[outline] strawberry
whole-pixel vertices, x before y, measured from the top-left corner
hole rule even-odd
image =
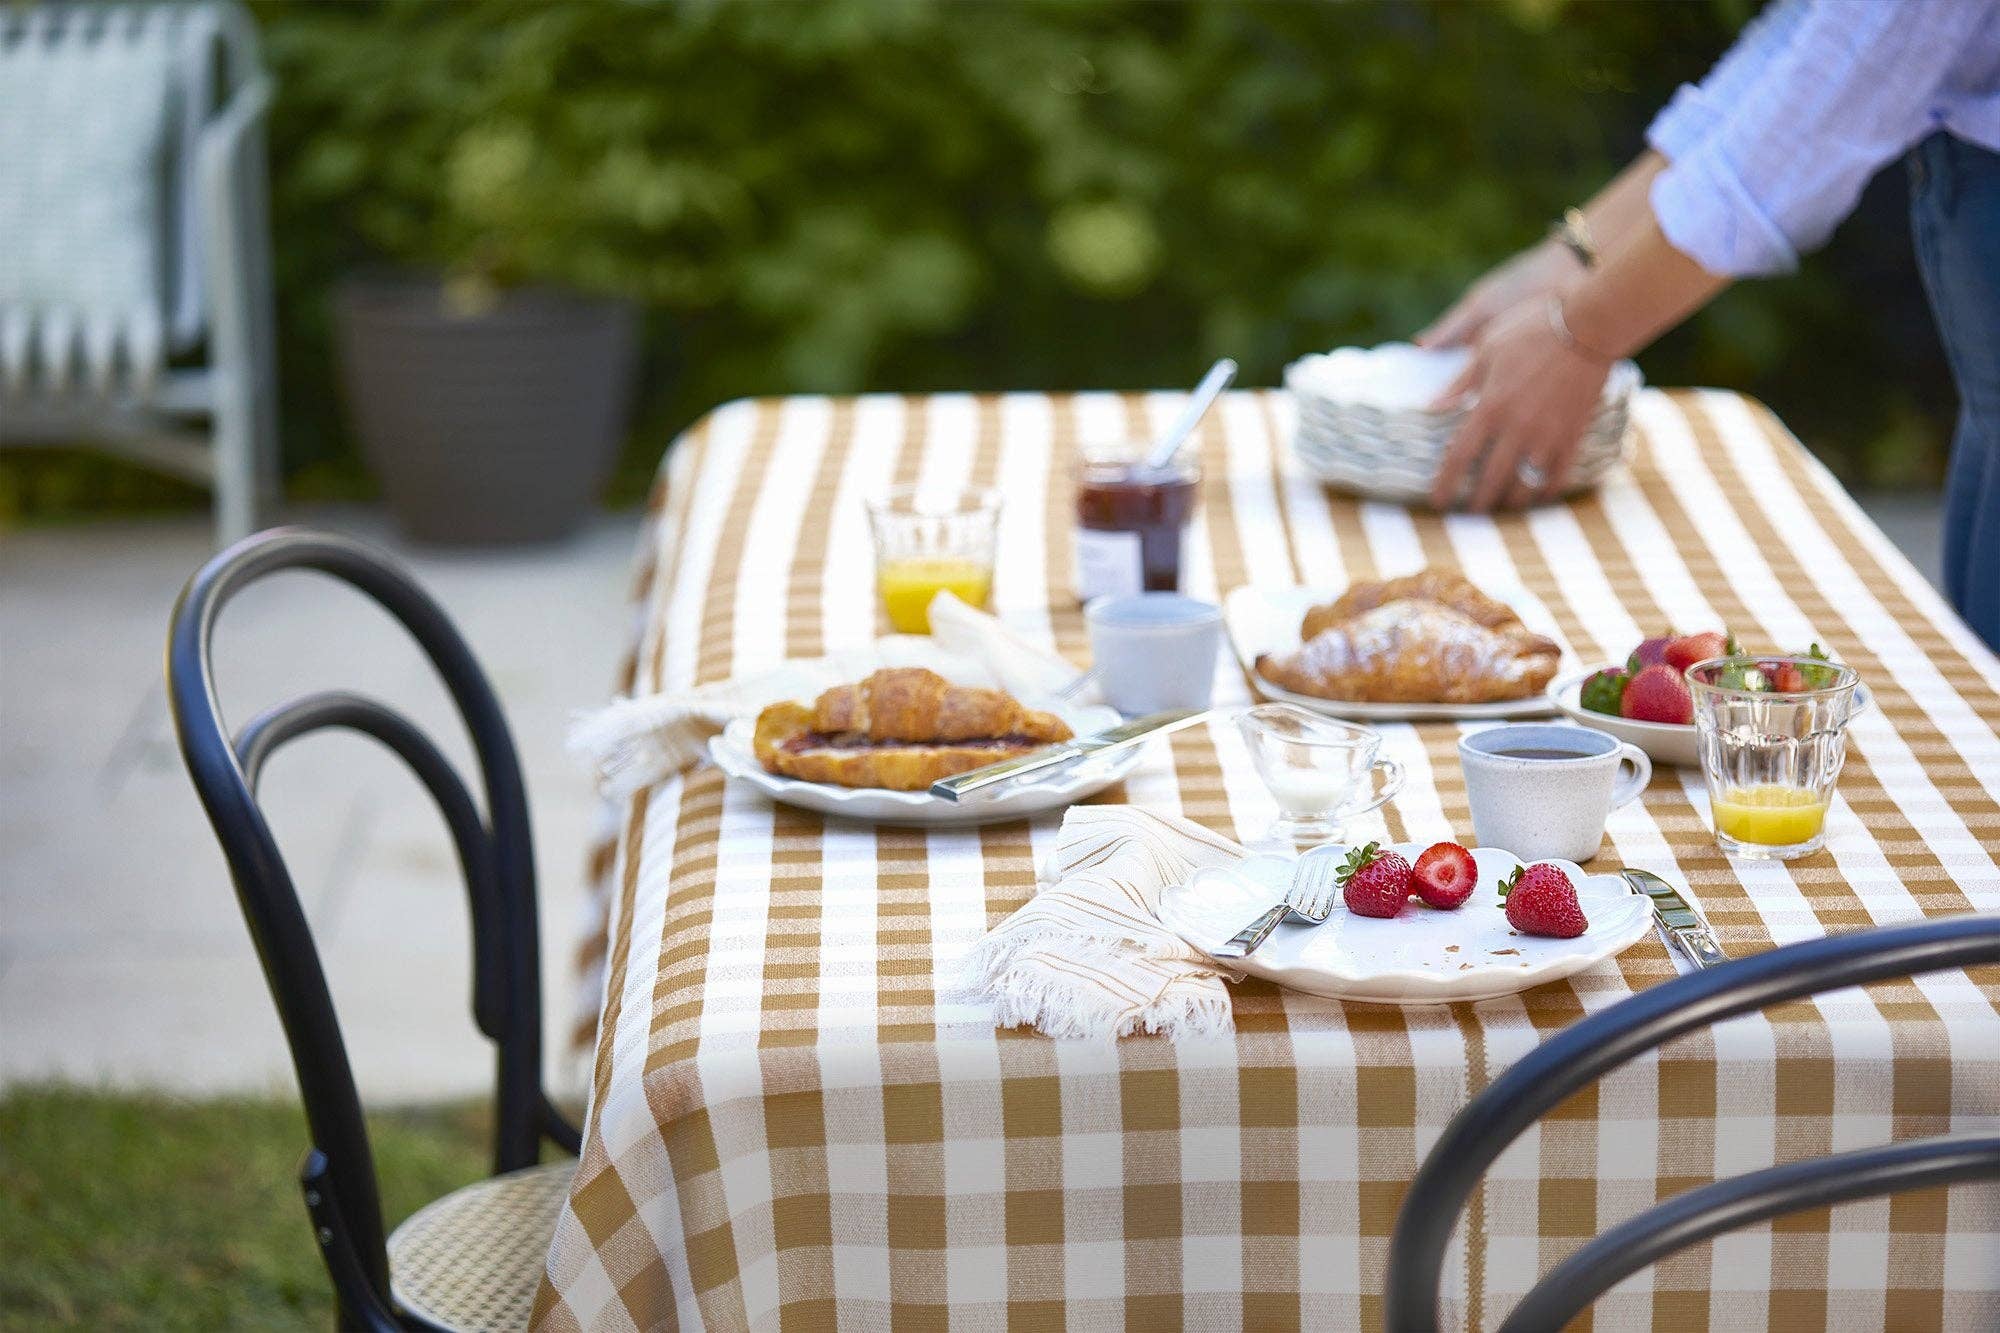
[[[1580,705],[1583,709],[1617,717],[1629,676],[1625,670],[1617,668],[1606,668],[1593,674],[1582,683],[1579,693]]]
[[[1620,716],[1633,720],[1688,725],[1692,720],[1692,699],[1680,671],[1664,663],[1646,668],[1629,681],[1621,699]]]
[[[1442,840],[1428,848],[1418,856],[1411,870],[1411,884],[1418,896],[1430,907],[1447,910],[1456,909],[1468,899],[1476,887],[1477,869],[1471,853],[1459,843]]]
[[[1647,667],[1663,661],[1666,647],[1674,639],[1673,635],[1663,635],[1644,640],[1634,649],[1628,659],[1626,669],[1629,674],[1636,675]]]
[[[1804,692],[1808,687],[1804,672],[1799,666],[1785,661],[1773,665],[1768,677],[1771,688],[1775,691],[1785,693]]]
[[[1722,633],[1713,631],[1675,638],[1666,645],[1661,660],[1680,673],[1697,662],[1724,655],[1728,638]]]
[[[1574,887],[1565,873],[1550,863],[1542,862],[1518,869],[1498,885],[1509,924],[1521,933],[1552,938],[1573,938],[1581,935],[1589,928]]]
[[[1410,890],[1411,866],[1396,852],[1378,850],[1378,843],[1371,842],[1351,851],[1338,872],[1347,909],[1358,915],[1377,918],[1392,918],[1399,914],[1407,902]]]

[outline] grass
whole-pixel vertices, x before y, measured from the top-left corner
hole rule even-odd
[[[98,1330],[328,1329],[334,1320],[330,1290],[309,1230],[295,1177],[308,1140],[302,1113],[294,1103],[253,1100],[186,1101],[151,1095],[119,1095],[60,1087],[28,1087],[0,1095],[0,1331],[74,1327]],[[371,1134],[390,1227],[423,1203],[487,1173],[484,1109],[455,1107],[371,1116]]]

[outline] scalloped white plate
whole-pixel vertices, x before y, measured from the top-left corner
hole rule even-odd
[[[1062,808],[1086,798],[1122,779],[1139,761],[1151,743],[1133,746],[1101,759],[1087,760],[1042,781],[1024,780],[1002,786],[991,795],[956,803],[922,792],[908,792],[874,788],[849,788],[808,782],[769,773],[756,759],[753,746],[754,720],[738,719],[709,741],[710,757],[728,776],[751,785],[775,801],[838,817],[880,824],[947,827],[980,825],[1031,816]],[[1117,711],[1101,705],[1058,710],[1078,735],[1090,735],[1121,724]]]
[[[1588,873],[1571,861],[1554,861],[1575,884],[1590,928],[1576,939],[1556,940],[1519,934],[1508,924],[1496,885],[1523,862],[1497,847],[1473,849],[1480,887],[1456,911],[1437,911],[1415,900],[1395,919],[1356,917],[1339,904],[1323,926],[1284,925],[1248,958],[1228,964],[1287,987],[1336,999],[1410,1005],[1482,1000],[1509,995],[1574,974],[1616,956],[1652,930],[1651,901],[1634,893],[1617,875]],[[1161,894],[1160,918],[1174,931],[1204,953],[1217,946],[1281,898],[1291,876],[1293,857],[1257,854],[1231,866],[1207,868]],[[1391,847],[1411,862],[1429,844],[1401,843]]]
[[[1242,669],[1263,697],[1293,704],[1324,715],[1357,721],[1485,719],[1499,720],[1547,715],[1556,709],[1549,699],[1538,693],[1516,700],[1472,704],[1364,702],[1335,700],[1288,691],[1264,678],[1254,665],[1259,654],[1291,651],[1300,645],[1299,629],[1306,612],[1313,606],[1334,601],[1344,589],[1292,586],[1273,588],[1247,584],[1233,590],[1224,598],[1224,617],[1229,639]],[[1488,588],[1488,594],[1509,601],[1501,592]]]

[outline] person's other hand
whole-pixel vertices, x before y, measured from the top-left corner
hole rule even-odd
[[[1454,504],[1467,477],[1475,475],[1467,508],[1482,512],[1502,503],[1512,507],[1543,501],[1559,494],[1601,394],[1611,364],[1585,354],[1561,338],[1550,323],[1545,295],[1517,304],[1489,324],[1474,346],[1466,367],[1431,407],[1446,411],[1472,398],[1477,398],[1448,445],[1433,486],[1431,502],[1441,510]]]
[[[1573,253],[1552,238],[1513,256],[1474,282],[1451,307],[1413,338],[1418,346],[1429,348],[1454,347],[1474,342],[1494,319],[1524,301],[1551,294],[1584,270]]]

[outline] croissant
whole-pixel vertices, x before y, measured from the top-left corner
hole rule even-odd
[[[767,706],[758,716],[752,741],[756,756],[767,772],[839,786],[921,791],[934,781],[1072,738],[1072,731],[1057,715],[1026,708],[1001,690],[955,685],[925,668],[885,668],[854,684],[837,686],[822,693],[811,707],[788,701]]]
[[[1405,599],[1389,602],[1322,629],[1291,653],[1261,655],[1256,662],[1258,673],[1270,683],[1297,693],[1344,701],[1466,704],[1525,698],[1543,689],[1559,667],[1560,649],[1554,642],[1517,626],[1495,629],[1439,603]]]
[[[1458,572],[1427,567],[1415,573],[1385,580],[1371,580],[1354,583],[1335,602],[1308,610],[1301,625],[1301,640],[1309,640],[1325,629],[1392,601],[1409,600],[1439,604],[1491,629],[1502,629],[1522,625],[1517,614],[1507,605],[1487,595]]]

